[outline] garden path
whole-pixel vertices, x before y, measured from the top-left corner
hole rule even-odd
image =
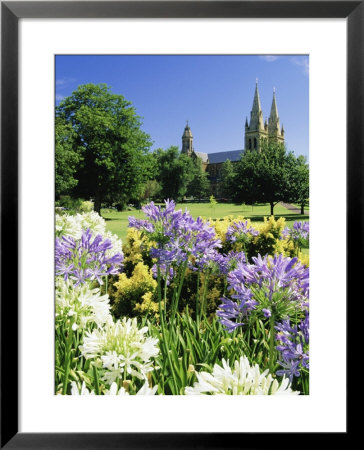
[[[282,202],[280,202],[280,206],[281,205],[289,210],[295,212],[293,213],[300,214],[301,212],[301,210],[295,206],[294,205]],[[309,212],[305,210],[305,215],[309,215]]]

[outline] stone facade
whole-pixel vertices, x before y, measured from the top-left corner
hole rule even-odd
[[[187,122],[182,138],[182,152],[193,158],[201,158],[203,169],[208,172],[211,185],[211,192],[215,197],[219,197],[219,183],[221,180],[221,173],[223,165],[228,159],[233,163],[239,161],[243,152],[247,150],[255,150],[260,152],[264,141],[272,140],[279,143],[284,143],[284,128],[280,124],[276,99],[275,88],[273,91],[273,97],[269,119],[263,122],[263,114],[261,106],[258,88],[258,83],[256,83],[252,109],[250,115],[250,122],[246,117],[245,128],[245,134],[244,149],[232,151],[226,151],[214,153],[204,153],[195,151],[193,147],[193,138],[191,130]]]

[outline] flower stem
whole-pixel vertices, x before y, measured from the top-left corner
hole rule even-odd
[[[178,390],[174,372],[172,363],[169,351],[168,340],[168,339],[166,335],[165,324],[161,303],[161,274],[160,267],[161,266],[157,265],[157,278],[158,286],[157,284],[159,306],[160,320],[162,331],[162,340],[169,364],[172,375],[175,390],[176,394]]]
[[[272,312],[272,314],[270,318],[270,336],[269,355],[269,369],[271,373],[272,374],[273,374],[274,368],[274,355],[275,351],[274,347],[275,339],[275,332],[274,328],[275,324],[275,316]]]
[[[197,281],[196,298],[196,317],[197,327],[199,327],[199,291],[200,277],[200,273],[198,270],[197,277]]]
[[[93,366],[94,382],[96,394],[98,395],[100,394],[99,383],[98,373],[97,369],[94,364]]]
[[[71,358],[72,334],[72,320],[70,320],[69,328],[68,333],[66,344],[65,363],[64,376],[63,381],[62,394],[65,395],[67,394],[68,382],[70,366]]]

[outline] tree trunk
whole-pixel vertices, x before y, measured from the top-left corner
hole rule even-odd
[[[306,214],[304,212],[304,204],[301,204],[301,215],[302,215]]]
[[[270,202],[270,208],[271,212],[270,215],[273,216],[274,214],[274,203],[272,202]]]
[[[94,211],[101,215],[101,196],[99,192],[97,193],[96,193],[94,205]]]

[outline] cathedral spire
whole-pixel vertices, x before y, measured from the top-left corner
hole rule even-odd
[[[251,112],[251,118],[249,126],[250,131],[251,130],[255,130],[264,129],[263,122],[263,117],[260,100],[258,88],[258,79],[256,79],[256,84],[254,96],[253,105]]]
[[[275,88],[273,88],[273,97],[268,125],[269,134],[276,134],[280,135],[281,133],[279,119],[278,110],[276,100]]]

